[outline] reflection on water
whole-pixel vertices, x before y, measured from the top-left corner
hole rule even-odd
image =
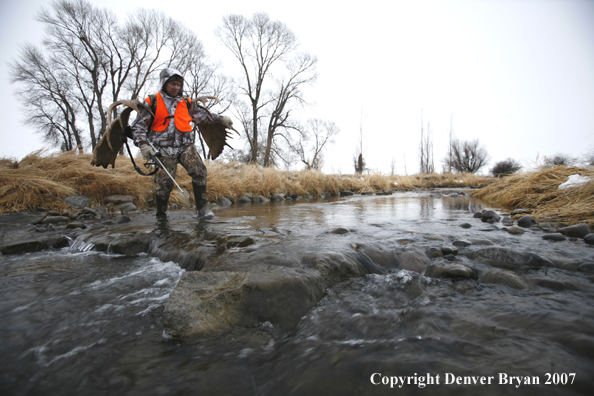
[[[450,244],[454,239],[467,239],[491,245],[540,254],[558,263],[594,262],[594,251],[579,241],[567,241],[556,244],[542,240],[540,230],[530,230],[518,237],[500,230],[490,231],[471,215],[486,205],[464,196],[453,197],[414,192],[403,194],[241,206],[217,210],[214,221],[198,224],[185,212],[172,212],[167,221],[155,221],[153,216],[140,217],[117,232],[151,231],[160,245],[179,247],[175,254],[162,251],[161,260],[144,254],[128,257],[89,250],[93,246],[78,239],[72,249],[0,257],[0,352],[0,395],[72,394],[97,395],[195,394],[300,395],[334,394],[338,395],[413,394],[527,394],[590,395],[594,389],[594,291],[591,275],[557,267],[515,271],[529,287],[521,289],[471,280],[435,279],[401,269],[345,281],[332,287],[292,332],[267,322],[250,329],[236,329],[215,338],[179,340],[165,337],[161,318],[164,304],[184,270],[241,268],[262,264],[299,265],[306,252],[346,252],[356,243],[395,249],[412,246],[421,250]],[[540,385],[444,385],[446,373],[458,376],[538,376]],[[376,372],[381,377],[441,375],[442,384],[421,388],[414,384],[391,390],[389,385],[374,385],[369,378]],[[574,385],[544,385],[547,373],[576,373]],[[456,261],[485,272],[490,266],[459,255]],[[177,263],[189,251],[200,256],[182,269]],[[328,233],[339,227],[351,230],[345,234]],[[472,223],[471,230],[460,227],[460,223]]]

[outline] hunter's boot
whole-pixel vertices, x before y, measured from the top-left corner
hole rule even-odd
[[[207,206],[206,189],[206,185],[199,185],[193,182],[192,183],[196,205],[197,217],[199,221],[212,217],[212,213],[208,211]]]
[[[165,199],[162,198],[158,195],[156,195],[156,205],[157,209],[156,216],[158,218],[166,218],[167,216],[166,212],[168,208],[168,204],[169,196]]]

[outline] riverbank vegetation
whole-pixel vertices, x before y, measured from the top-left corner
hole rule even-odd
[[[142,208],[149,205],[154,194],[153,178],[138,175],[132,166],[128,157],[122,156],[116,162],[116,169],[97,168],[90,165],[92,156],[73,152],[46,155],[42,152],[35,152],[17,162],[6,159],[0,159],[0,213],[16,212],[23,210],[49,209],[56,210],[64,206],[63,202],[66,197],[73,195],[86,195],[97,205],[102,204],[105,197],[118,194],[132,195],[136,197],[135,205]],[[358,193],[365,191],[377,192],[421,188],[452,187],[480,187],[492,182],[493,178],[469,174],[433,174],[402,176],[377,173],[358,175],[328,175],[316,170],[287,171],[236,162],[226,163],[207,161],[208,175],[208,199],[214,203],[220,197],[228,196],[237,197],[245,193],[251,193],[267,197],[274,193],[320,196],[324,193],[336,194],[341,191],[348,190]],[[184,190],[192,192],[191,181],[184,168],[178,166],[177,181]],[[181,195],[174,190],[171,202],[183,202]],[[136,158],[137,165],[144,161],[140,158]]]
[[[594,180],[594,168],[562,166],[497,178],[476,175],[471,173],[459,174],[422,174],[405,176],[376,173],[357,175],[329,175],[315,170],[287,171],[236,162],[227,163],[207,161],[208,175],[208,200],[215,203],[219,197],[230,196],[235,198],[245,193],[267,196],[277,193],[318,196],[325,193],[336,194],[341,191],[348,190],[357,193],[433,188],[479,187],[472,196],[504,207],[529,209],[533,211],[533,216],[542,221],[548,220],[571,224],[582,222],[594,225],[594,181],[566,189],[558,189],[559,184],[566,183],[570,175],[579,174]],[[103,204],[104,197],[121,194],[136,196],[135,205],[143,209],[151,204],[155,188],[152,177],[138,175],[125,155],[117,159],[115,169],[103,169],[90,166],[91,155],[80,155],[73,152],[47,155],[42,152],[34,152],[18,162],[0,158],[0,213],[5,213],[36,209],[57,210],[65,207],[64,198],[73,195],[87,195],[95,205]],[[192,191],[190,178],[182,167],[178,166],[177,182],[187,191]],[[174,189],[171,202],[183,203],[183,197]],[[142,163],[143,159],[137,158],[136,163]]]
[[[532,210],[532,216],[541,221],[550,221],[564,223],[569,225],[579,223],[587,223],[594,227],[594,167],[556,166],[557,167],[546,168],[530,173],[522,173],[500,178],[495,182],[482,189],[475,191],[473,196],[489,202],[494,202],[506,207],[527,209]],[[563,189],[558,188],[561,184],[566,183],[571,175],[579,175],[593,181]]]

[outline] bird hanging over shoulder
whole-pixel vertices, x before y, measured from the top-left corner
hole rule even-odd
[[[154,118],[154,112],[137,98],[133,100],[122,100],[114,102],[109,106],[108,113],[108,127],[93,151],[93,158],[90,165],[107,168],[110,164],[114,169],[115,165],[115,161],[127,138],[132,138],[128,123],[132,111],[140,112],[139,107],[144,107]],[[197,124],[198,129],[209,148],[211,159],[216,159],[222,152],[225,146],[232,147],[226,142],[231,130],[239,134],[239,133],[231,124],[216,123],[214,124]],[[191,102],[190,113],[198,111],[199,107],[208,112],[208,110],[204,107],[209,99],[213,99],[220,103],[219,99],[213,96],[202,96]],[[114,113],[117,106],[124,105],[124,110],[112,122],[111,118]],[[202,106],[198,103],[202,101]]]

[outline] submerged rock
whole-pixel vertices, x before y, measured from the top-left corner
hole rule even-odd
[[[477,274],[475,270],[462,264],[433,264],[428,266],[424,274],[426,276],[434,278],[466,279],[477,279]]]
[[[429,259],[432,259],[445,256],[444,255],[444,254],[440,249],[436,248],[430,248],[426,250],[425,253]]]
[[[164,308],[163,319],[165,330],[171,336],[180,337],[203,336],[220,333],[233,327],[252,327],[263,322],[269,322],[285,329],[293,329],[299,321],[317,302],[325,294],[320,272],[269,267],[243,272],[210,272],[196,271],[184,273],[177,286],[171,294]]]
[[[530,268],[548,266],[553,266],[553,263],[549,260],[532,253],[519,252],[509,249],[501,247],[489,247],[464,254],[469,258],[474,259],[499,267],[515,269],[513,268]]]
[[[559,233],[554,233],[552,234],[547,234],[542,236],[543,239],[553,241],[565,241],[566,239],[566,237]]]
[[[511,271],[493,268],[486,271],[478,278],[481,283],[493,284],[497,284],[509,287],[516,289],[523,289],[527,288],[527,283],[523,280],[521,276]]]
[[[594,263],[583,263],[578,266],[577,270],[581,272],[592,273],[594,273]]]
[[[68,246],[70,241],[65,235],[50,235],[48,236],[44,236],[40,238],[28,239],[15,241],[11,241],[0,244],[0,251],[3,255],[24,253],[35,252],[52,248],[59,249]]]
[[[328,233],[333,234],[346,234],[352,232],[348,229],[343,227],[339,227],[339,228],[334,229],[328,232]]]
[[[472,245],[472,242],[462,239],[458,239],[460,240],[455,240],[451,243],[455,246],[462,247],[466,247]]]

